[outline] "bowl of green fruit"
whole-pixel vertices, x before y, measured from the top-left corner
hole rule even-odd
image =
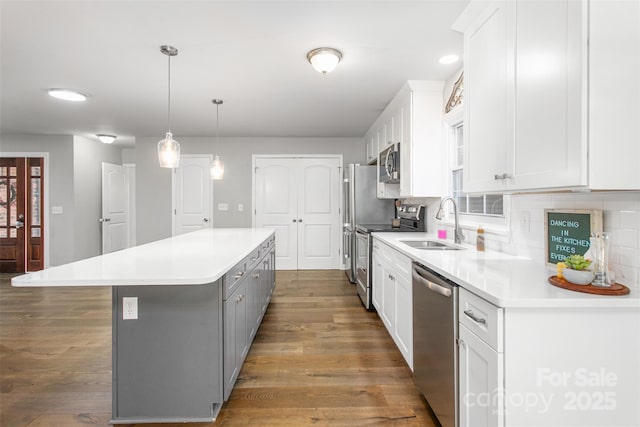
[[[566,266],[561,273],[568,282],[579,285],[589,285],[594,279],[594,272],[588,268],[591,266],[591,260],[586,259],[581,255],[570,255],[564,261]]]

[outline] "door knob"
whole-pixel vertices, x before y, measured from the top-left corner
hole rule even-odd
[[[99,222],[103,223],[101,222],[108,222],[112,220],[109,218],[100,218],[99,221]]]
[[[16,229],[19,229],[24,227],[24,216],[23,214],[19,214],[15,225]]]
[[[295,222],[293,223],[297,222],[297,219],[293,218],[295,219],[292,219],[292,222]]]
[[[210,222],[209,221],[209,219],[207,218],[203,218],[203,221],[206,223]]]

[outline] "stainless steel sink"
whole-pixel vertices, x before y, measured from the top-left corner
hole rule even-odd
[[[400,240],[400,242],[405,244],[413,248],[424,250],[460,250],[464,248],[458,246],[443,242],[434,240]]]

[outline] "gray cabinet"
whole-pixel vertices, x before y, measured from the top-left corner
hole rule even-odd
[[[241,284],[236,287],[235,292],[224,302],[224,399],[227,400],[237,378],[245,356],[248,352],[249,344],[246,319],[247,315],[247,280],[243,279]]]
[[[249,255],[225,276],[225,288],[227,292],[223,306],[224,320],[224,399],[227,400],[236,381],[246,356],[268,306],[275,282],[275,239],[271,237]]]

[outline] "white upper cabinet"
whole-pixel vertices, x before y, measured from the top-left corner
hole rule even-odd
[[[558,0],[541,1],[525,0],[490,2],[476,1],[471,4],[455,25],[455,29],[464,29],[465,69],[465,143],[464,190],[468,192],[502,192],[569,188],[599,190],[640,188],[640,173],[637,165],[640,160],[640,133],[637,119],[640,115],[638,102],[640,66],[640,7],[638,2],[621,2]],[[618,59],[624,57],[624,65]]]
[[[379,184],[378,197],[440,197],[442,193],[444,154],[442,137],[443,91],[444,81],[408,81],[391,101],[366,135],[378,134],[378,153],[394,143],[400,143],[400,184]]]

